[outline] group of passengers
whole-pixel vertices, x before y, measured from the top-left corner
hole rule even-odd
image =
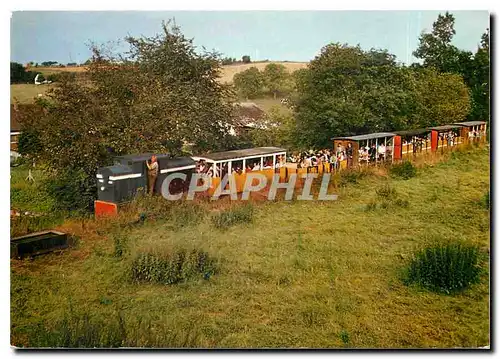
[[[378,161],[383,161],[387,158],[391,158],[392,154],[392,148],[383,143],[377,144],[379,145],[373,144],[371,146],[367,146],[361,147],[358,151],[358,161],[361,163],[368,163]]]
[[[481,131],[477,130],[472,129],[474,130],[470,131],[469,130],[468,136],[470,140],[472,139],[479,138],[481,135]]]
[[[352,162],[353,154],[353,148],[351,142],[346,145],[348,146],[338,145],[335,151],[329,149],[315,150],[317,151],[311,150],[293,154],[288,158],[289,162],[297,164],[297,168],[317,168],[329,164],[329,168],[333,171],[348,166],[348,163]],[[326,168],[322,169],[326,171]]]
[[[438,135],[439,141],[441,141],[443,144],[446,140],[447,143],[447,146],[451,146],[455,145],[455,139],[457,136],[453,131],[449,131],[447,132],[439,133],[439,137]]]
[[[273,168],[273,162],[272,158],[265,159],[261,162],[261,158],[249,159],[245,161],[245,172],[248,172],[279,168],[285,165],[285,156],[277,156],[275,164]],[[229,162],[218,163],[214,166],[213,164],[207,164],[205,160],[199,160],[196,165],[196,173],[208,176],[209,177],[224,177],[229,171]],[[232,161],[231,172],[233,174],[243,174],[243,160]]]
[[[341,157],[346,155],[341,153],[335,154],[328,149],[324,149],[316,151],[312,150],[297,153],[293,154],[289,157],[289,162],[297,164],[297,168],[305,168],[318,167],[324,164],[328,163],[336,167],[337,157]]]
[[[417,136],[413,136],[409,142],[406,138],[403,142],[403,146],[409,145],[413,145],[412,146],[413,153],[420,152],[424,149],[424,144],[430,139],[426,137]],[[427,144],[425,147],[427,148]]]

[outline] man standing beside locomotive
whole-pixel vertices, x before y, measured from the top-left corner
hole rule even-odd
[[[151,160],[147,160],[146,163],[147,168],[148,186],[148,193],[152,195],[154,192],[155,185],[159,170],[158,166],[157,157],[154,155],[152,155]]]

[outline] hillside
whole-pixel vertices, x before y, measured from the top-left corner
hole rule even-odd
[[[307,62],[275,62],[272,61],[268,62],[258,62],[247,64],[240,64],[223,66],[221,77],[222,82],[232,82],[234,75],[247,69],[251,67],[256,67],[262,71],[268,64],[273,63],[284,65],[290,73],[294,71],[299,69],[306,68],[308,64]]]
[[[76,334],[122,335],[124,346],[141,345],[239,348],[243,347],[344,348],[443,348],[489,346],[489,293],[487,263],[480,283],[456,295],[437,294],[401,283],[401,272],[414,250],[439,240],[466,240],[478,244],[485,253],[490,253],[489,212],[480,201],[489,188],[489,151],[485,148],[462,153],[455,153],[445,162],[427,165],[419,169],[416,177],[406,180],[390,179],[382,169],[338,188],[339,200],[330,202],[303,201],[255,203],[252,222],[229,227],[225,230],[215,229],[210,216],[229,204],[222,202],[196,206],[192,202],[149,217],[143,225],[119,225],[108,222],[68,222],[59,229],[79,235],[80,241],[77,248],[27,261],[11,261],[12,300],[11,305],[11,345],[23,345],[48,343],[50,336],[40,329]],[[204,250],[217,261],[219,270],[213,277],[171,285],[135,283],[130,280],[130,268],[133,258],[140,252],[167,253],[176,248]],[[395,206],[367,209],[370,202],[386,200],[376,191],[389,185],[408,206]],[[82,326],[78,334],[72,323],[60,324],[68,315],[82,319],[87,313],[93,326]]]
[[[11,93],[11,104],[16,97],[21,103],[31,103],[34,97],[38,96],[39,93],[44,94],[50,87],[45,85],[23,84],[17,84],[10,87]],[[256,63],[230,65],[222,66],[221,79],[222,82],[228,83],[232,82],[234,75],[239,72],[243,71],[253,66],[263,70],[267,64],[272,63],[273,62],[254,62]],[[56,67],[38,67],[30,69],[33,71],[39,71],[45,76],[56,73],[67,72],[84,72],[86,67],[66,67],[62,68]],[[276,63],[284,65],[290,72],[307,67],[307,63],[297,62],[288,62],[274,62]]]

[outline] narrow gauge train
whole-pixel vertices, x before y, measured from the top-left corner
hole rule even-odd
[[[212,178],[211,186],[207,191],[212,194],[226,173],[234,174],[237,191],[241,192],[248,172],[261,173],[269,179],[275,174],[279,174],[280,180],[287,181],[290,174],[295,173],[299,175],[310,172],[331,172],[335,169],[328,162],[313,168],[298,168],[296,164],[286,163],[286,149],[274,147],[260,147],[254,148],[221,152],[189,157],[181,157],[173,158],[167,154],[156,154],[159,166],[159,172],[154,191],[160,194],[163,181],[170,173],[182,173],[186,175],[186,180],[173,180],[168,187],[171,194],[187,191],[192,175],[200,164],[207,169],[206,173]],[[384,161],[396,161],[421,153],[434,152],[473,142],[483,142],[486,138],[486,122],[481,121],[458,122],[450,125],[413,130],[377,133],[353,136],[332,138],[334,154],[340,148],[352,147],[352,159],[342,161],[340,168]],[[95,201],[95,215],[116,214],[119,205],[133,198],[140,188],[147,189],[147,178],[146,161],[154,154],[147,153],[143,154],[119,156],[114,159],[114,165],[97,169],[98,200]],[[377,149],[380,144],[384,144],[383,156],[367,156],[371,148]]]

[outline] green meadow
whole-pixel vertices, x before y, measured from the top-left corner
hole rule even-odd
[[[168,204],[159,199],[135,203],[131,216],[105,221],[72,219],[57,228],[74,234],[77,241],[75,247],[65,251],[20,261],[11,259],[11,344],[15,346],[146,347],[259,348],[445,348],[489,346],[489,281],[490,213],[484,199],[490,188],[489,148],[476,148],[448,154],[446,161],[418,165],[416,176],[406,180],[391,177],[384,168],[357,176],[343,177],[337,183],[338,201],[256,201],[243,209],[238,202]],[[478,245],[483,256],[480,282],[460,292],[451,294],[435,293],[416,285],[405,285],[403,278],[405,269],[414,252],[430,244],[457,241]],[[213,272],[195,271],[173,283],[139,280],[133,274],[138,256],[145,253],[180,263],[175,253],[203,252],[216,268]],[[153,262],[150,273],[165,267],[167,262]],[[22,185],[17,185],[16,200],[22,202]],[[24,199],[34,209],[44,209]]]

